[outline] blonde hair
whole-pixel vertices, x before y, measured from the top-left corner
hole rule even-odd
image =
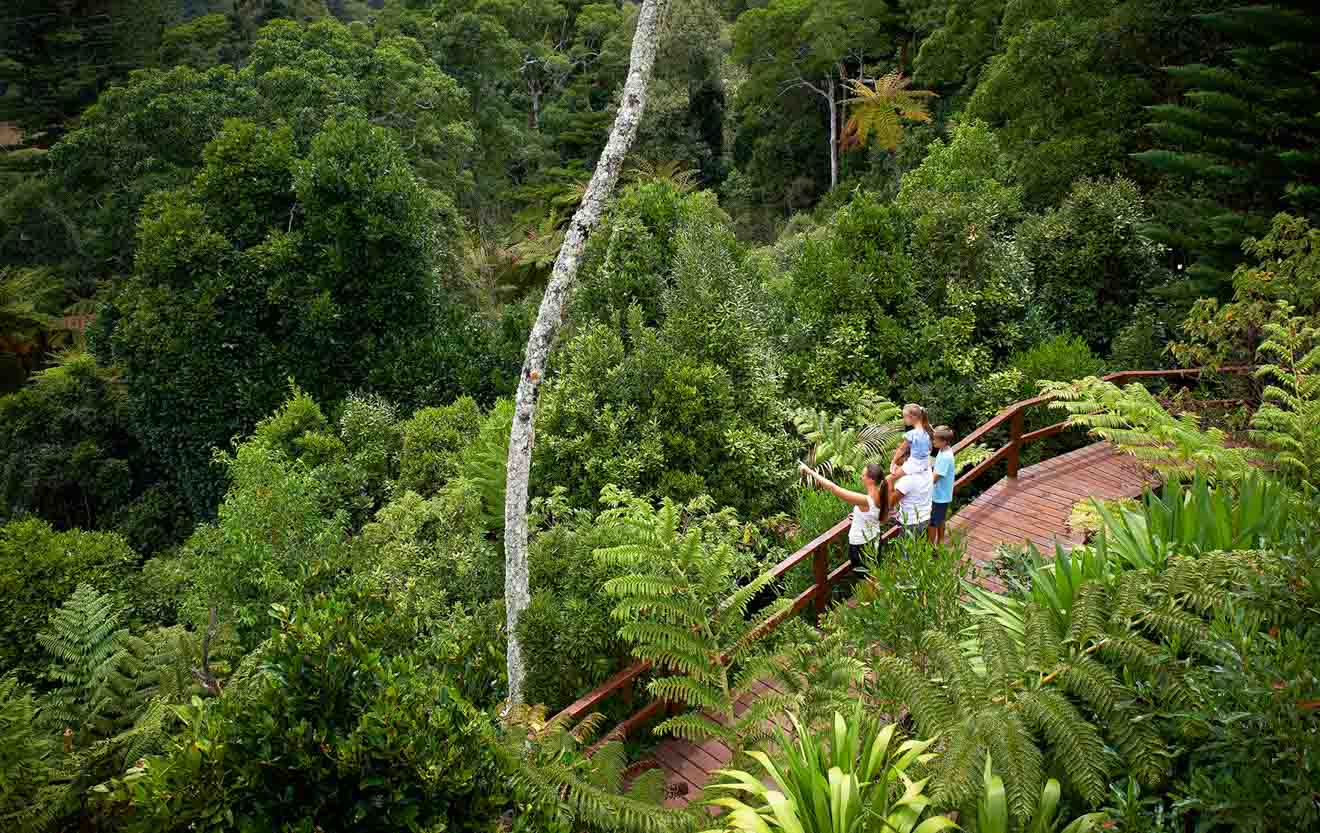
[[[954,432],[948,425],[941,425],[934,428],[934,436],[942,441],[947,445],[952,445],[955,436]]]
[[[929,436],[933,436],[932,430],[926,410],[923,406],[915,403],[908,403],[902,408],[904,415],[911,414],[918,420],[918,424]]]

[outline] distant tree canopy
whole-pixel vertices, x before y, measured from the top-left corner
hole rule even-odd
[[[134,433],[164,458],[197,511],[205,511],[216,500],[219,478],[210,465],[211,447],[225,447],[280,402],[290,377],[319,396],[337,400],[364,382],[373,365],[388,358],[390,332],[423,333],[439,289],[435,271],[446,263],[457,233],[457,220],[447,200],[428,189],[412,171],[394,133],[360,119],[329,118],[301,154],[292,127],[266,128],[245,120],[229,120],[206,149],[201,169],[189,185],[150,198],[140,224],[134,276],[115,292],[105,310],[99,352],[125,371]]]

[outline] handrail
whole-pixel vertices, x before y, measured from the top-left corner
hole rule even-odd
[[[955,454],[979,442],[996,429],[1008,424],[1009,441],[956,480],[953,487],[956,494],[997,464],[1006,460],[1009,479],[1018,477],[1021,447],[1074,427],[1067,419],[1033,431],[1023,433],[1025,411],[1052,401],[1053,396],[1041,395],[1010,404],[954,445]],[[846,558],[831,571],[829,553],[849,530],[850,521],[847,517],[769,569],[775,581],[810,558],[813,566],[813,583],[782,612],[766,622],[755,636],[759,638],[812,603],[818,614],[824,611],[834,585],[850,573],[853,566]],[[649,661],[639,661],[626,667],[561,711],[553,719],[565,726],[573,726],[613,695],[618,694],[631,705],[634,682],[653,667]],[[1254,370],[1252,366],[1230,366],[1221,368],[1185,368],[1165,370],[1130,370],[1106,374],[1101,380],[1117,384],[1135,380],[1199,376],[1208,372],[1242,375]],[[669,704],[654,700],[611,730],[601,740],[625,737],[632,730],[669,709]],[[881,542],[892,540],[902,531],[899,527],[891,527],[881,534]],[[1203,404],[1228,405],[1238,400],[1214,400]]]

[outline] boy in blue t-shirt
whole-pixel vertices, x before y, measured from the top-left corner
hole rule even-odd
[[[950,427],[941,425],[935,428],[933,445],[937,452],[932,473],[933,481],[931,514],[928,529],[929,540],[935,544],[942,544],[944,540],[946,519],[953,496],[956,468],[953,447],[954,433]]]

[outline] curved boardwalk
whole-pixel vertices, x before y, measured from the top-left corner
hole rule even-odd
[[[957,530],[966,544],[966,558],[979,564],[993,560],[997,545],[1032,543],[1044,552],[1052,552],[1056,540],[1066,546],[1078,541],[1067,525],[1074,504],[1089,498],[1114,499],[1136,497],[1156,481],[1147,471],[1106,443],[1097,443],[1020,470],[1016,478],[1004,478],[956,513],[950,521],[950,530]],[[668,797],[666,806],[680,807],[698,798],[712,771],[726,765],[730,751],[717,741],[698,744],[670,737],[657,746],[651,757],[665,771]],[[1000,593],[1003,588],[980,570],[982,586]]]

